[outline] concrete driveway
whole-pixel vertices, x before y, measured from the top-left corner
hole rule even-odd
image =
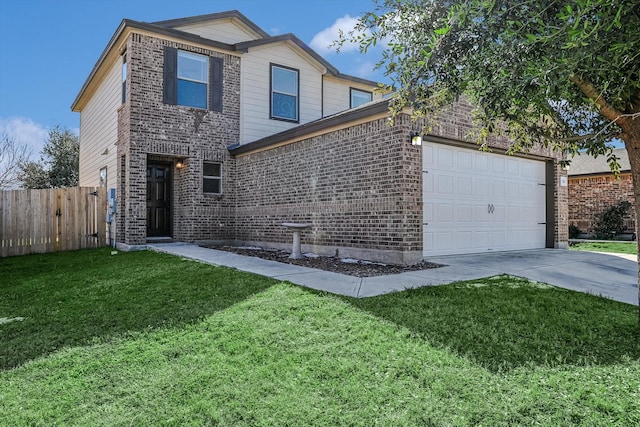
[[[519,276],[573,290],[602,296],[630,304],[638,305],[638,265],[635,255],[619,255],[570,250],[545,249],[537,250],[479,254],[450,257],[434,257],[427,260],[449,265],[451,269],[460,269],[469,273],[475,269],[479,277],[499,272]]]
[[[150,249],[217,265],[223,265],[312,288],[353,297],[368,297],[413,288],[445,284],[465,280],[470,280],[503,274],[519,276],[573,290],[602,296],[634,305],[638,305],[637,264],[634,258],[581,251],[548,249],[434,257],[426,260],[446,265],[439,268],[413,271],[392,275],[362,278],[245,256],[184,243],[149,244]]]

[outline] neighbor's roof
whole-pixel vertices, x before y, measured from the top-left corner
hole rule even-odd
[[[602,155],[595,157],[583,153],[572,158],[568,171],[568,176],[589,175],[596,174],[611,173],[611,169],[607,161],[607,155]],[[621,171],[630,171],[630,166],[628,154],[625,148],[617,148],[612,151],[619,159],[618,161],[621,167]]]

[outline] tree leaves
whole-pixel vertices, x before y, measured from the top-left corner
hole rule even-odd
[[[79,182],[79,137],[66,129],[57,126],[49,131],[48,138],[42,151],[40,162],[24,162],[18,165],[19,171],[18,177],[22,184],[23,188],[37,189],[42,188],[75,187]]]
[[[416,117],[432,117],[450,101],[464,95],[476,105],[475,118],[486,127],[476,135],[481,141],[491,133],[503,134],[514,139],[518,149],[526,149],[537,143],[552,146],[568,153],[590,148],[593,153],[603,153],[615,137],[624,135],[623,122],[608,113],[615,112],[619,118],[640,110],[640,13],[634,0],[579,0],[568,3],[549,0],[524,0],[517,3],[507,0],[379,0],[374,14],[365,15],[360,22],[375,37],[384,37],[391,42],[380,63],[396,88],[391,110],[398,113],[404,107],[412,107]],[[586,95],[575,81],[575,77],[595,88],[597,95]],[[503,121],[509,122],[504,127],[491,125]],[[364,49],[373,42],[368,40],[360,47]]]

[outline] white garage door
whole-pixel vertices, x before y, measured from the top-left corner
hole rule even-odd
[[[491,153],[480,152],[477,148],[468,149],[428,142],[423,144],[423,186],[424,216],[423,255],[427,256],[527,249],[544,248],[546,243],[545,162]]]

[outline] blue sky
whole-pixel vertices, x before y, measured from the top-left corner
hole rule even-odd
[[[338,27],[348,31],[357,17],[376,6],[372,0],[171,0],[0,0],[0,132],[15,138],[17,142],[33,147],[36,159],[49,129],[57,125],[76,131],[79,129],[79,114],[71,112],[70,107],[89,73],[121,21],[126,18],[138,21],[149,22],[219,12],[236,9],[271,35],[294,33],[342,72],[375,80],[382,79],[380,73],[374,74],[372,68],[378,58],[379,51],[363,56],[354,48],[343,48],[340,54],[325,47],[338,36]]]

